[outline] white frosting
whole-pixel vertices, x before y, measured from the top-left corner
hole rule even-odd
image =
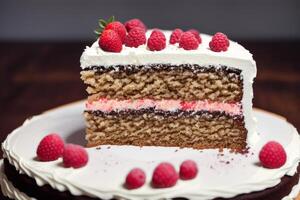
[[[253,61],[251,53],[242,46],[235,42],[230,40],[230,45],[227,51],[223,52],[214,52],[209,49],[209,43],[211,39],[211,35],[201,34],[202,42],[196,50],[184,50],[183,48],[179,48],[178,44],[174,45],[168,44],[168,42],[171,32],[169,31],[163,31],[167,39],[167,43],[166,48],[160,51],[152,51],[148,50],[146,45],[141,45],[136,48],[126,47],[124,44],[121,53],[104,52],[99,46],[97,41],[90,47],[86,47],[82,55],[80,60],[82,69],[92,66],[104,66],[127,65],[131,64],[136,65],[144,65],[156,63],[171,64],[177,65],[182,64],[189,64],[187,63],[196,64],[223,64],[223,60],[227,60],[227,65],[233,64],[232,68],[233,67],[238,68],[243,68],[243,66],[235,66],[236,62],[235,60],[244,61]],[[151,30],[146,33],[148,39],[151,32]]]
[[[131,64],[138,65],[144,65],[157,63],[178,65],[183,64],[197,64],[203,66],[216,65],[214,66],[224,65],[241,70],[243,78],[243,88],[244,86],[242,104],[245,121],[245,125],[248,132],[247,143],[248,141],[249,146],[254,145],[257,140],[257,136],[255,130],[255,120],[252,113],[252,106],[253,90],[252,88],[253,80],[256,76],[256,64],[251,53],[242,46],[233,41],[230,41],[230,46],[226,52],[214,52],[209,49],[209,43],[211,39],[211,36],[205,34],[201,34],[202,41],[197,50],[192,50],[188,51],[178,47],[178,45],[167,44],[165,49],[161,51],[149,51],[145,45],[142,45],[137,48],[130,48],[123,45],[123,50],[119,53],[104,52],[99,46],[97,41],[90,47],[86,47],[80,59],[81,68],[84,69],[90,66],[104,66],[127,65]],[[171,32],[169,31],[164,31],[168,43]],[[146,35],[149,37],[151,31],[148,31]]]
[[[2,169],[0,172],[0,184],[3,195],[12,199],[21,200],[37,200],[34,198],[30,197],[26,194],[20,191],[12,185],[12,184],[7,178]],[[294,200],[294,198],[296,198],[299,193],[300,189],[300,182],[292,188],[292,190],[289,195],[288,195],[281,200]],[[2,161],[0,161],[0,170],[2,167]]]
[[[186,197],[192,200],[206,200],[221,197],[229,198],[239,194],[260,191],[278,184],[284,175],[294,175],[300,159],[300,138],[295,128],[283,119],[263,112],[254,112],[259,121],[258,125],[259,139],[255,146],[250,148],[250,154],[244,155],[231,153],[225,149],[221,157],[219,150],[205,150],[201,151],[187,148],[181,149],[175,148],[119,146],[101,146],[101,149],[93,148],[87,148],[90,159],[88,164],[84,168],[76,169],[65,168],[61,166],[61,159],[51,162],[40,162],[34,159],[36,155],[35,151],[40,139],[50,132],[57,132],[68,142],[78,142],[84,135],[84,120],[81,114],[84,108],[84,101],[51,111],[26,121],[21,127],[12,132],[2,144],[4,155],[17,169],[20,173],[24,173],[35,179],[38,185],[48,184],[55,189],[62,191],[68,190],[74,195],[83,195],[94,196],[104,199],[115,197],[119,199],[168,199],[174,197]],[[160,162],[169,161],[178,169],[179,164],[186,159],[193,159],[199,166],[199,174],[193,181],[179,181],[175,187],[164,189],[153,189],[149,184],[154,167]],[[284,146],[288,156],[286,164],[281,168],[271,170],[258,166],[258,151],[264,143],[270,140],[276,140]],[[127,172],[135,167],[141,167],[147,175],[147,184],[136,190],[126,190],[122,185]],[[226,164],[227,160],[231,163]]]

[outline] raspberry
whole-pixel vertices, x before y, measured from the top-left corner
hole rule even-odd
[[[170,44],[174,44],[179,43],[181,36],[183,32],[182,30],[177,28],[178,29],[173,30],[172,34],[171,34],[169,42]]]
[[[198,48],[199,44],[198,40],[195,38],[194,34],[193,34],[190,32],[186,32],[182,34],[179,44],[180,47],[186,50],[194,50]]]
[[[104,30],[112,30],[116,32],[119,36],[122,42],[124,42],[126,35],[126,29],[124,25],[120,22],[119,21],[116,21],[109,23],[105,28]]]
[[[195,109],[196,105],[196,102],[194,101],[188,102],[184,101],[180,103],[182,111],[183,110],[191,110]]]
[[[180,169],[179,174],[180,174],[180,178],[184,180],[189,180],[195,178],[198,172],[197,164],[193,161],[191,160],[187,160],[185,161],[180,165]]]
[[[219,32],[214,35],[209,43],[209,46],[212,51],[218,52],[223,51],[227,51],[227,50],[229,46],[229,41],[226,35],[222,33]]]
[[[196,29],[191,29],[186,32],[191,32],[195,37],[198,41],[199,43],[200,45],[202,41],[202,40],[200,36],[199,30],[198,32]]]
[[[146,37],[144,29],[137,27],[133,28],[128,32],[128,33],[125,39],[125,46],[131,47],[135,47],[135,48],[146,43]]]
[[[41,161],[51,161],[56,160],[60,157],[62,156],[64,149],[64,142],[60,136],[54,133],[53,133],[44,137],[40,142],[36,151],[38,159]]]
[[[166,38],[164,34],[160,30],[157,29],[153,30],[149,38],[148,37],[147,46],[150,49],[148,50],[154,51],[158,51],[163,50],[166,46]]]
[[[146,175],[145,175],[144,171],[138,168],[134,168],[127,174],[125,182],[125,185],[127,189],[136,189],[144,185],[146,179]]]
[[[285,164],[287,157],[286,153],[284,149],[280,143],[274,141],[270,141],[263,146],[259,154],[259,158],[261,163],[263,167],[272,169],[277,168],[279,168]]]
[[[82,167],[86,165],[88,161],[88,155],[85,149],[82,147],[78,145],[72,144],[66,144],[65,147],[63,155],[63,163],[65,167],[69,167],[78,168]]]
[[[115,31],[111,30],[106,30],[104,31],[103,31],[99,39],[98,43],[101,49],[108,52],[121,52],[122,48],[122,43],[121,39],[117,33]]]
[[[173,166],[169,163],[163,162],[156,167],[153,173],[152,180],[152,186],[156,188],[165,188],[174,186],[177,182],[178,178],[178,174]]]
[[[145,33],[147,29],[145,25],[141,20],[137,19],[130,19],[132,20],[127,20],[129,21],[125,22],[125,26],[127,30],[128,33],[131,29],[132,29],[136,27],[142,28],[144,31]]]

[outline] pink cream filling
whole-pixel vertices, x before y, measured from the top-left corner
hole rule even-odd
[[[241,104],[239,103],[210,102],[206,100],[200,101],[192,101],[170,100],[154,100],[150,99],[128,100],[116,100],[110,99],[102,98],[92,102],[86,101],[86,109],[90,111],[94,111],[98,110],[104,112],[118,111],[127,110],[136,110],[150,108],[154,108],[158,110],[169,111],[183,110],[186,111],[207,111],[211,112],[216,111],[224,112],[233,115],[240,115],[242,112]]]

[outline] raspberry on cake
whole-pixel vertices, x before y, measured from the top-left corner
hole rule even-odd
[[[191,29],[186,32],[191,32],[195,37],[200,45],[202,41],[200,35],[199,31],[195,29]]]
[[[209,47],[210,47],[212,51],[218,52],[223,51],[227,51],[228,48],[230,43],[226,35],[222,33],[219,32],[214,35],[209,43]]]
[[[154,51],[158,51],[163,50],[166,46],[166,38],[164,34],[164,33],[157,29],[153,30],[147,42],[147,48],[148,46],[149,50]]]
[[[136,19],[127,20],[129,21],[125,22],[125,26],[128,32],[132,29],[136,27],[142,28],[145,32],[147,29],[147,28],[144,23],[140,20],[135,18]]]
[[[178,29],[173,30],[172,34],[171,34],[169,42],[170,44],[174,44],[179,43],[181,36],[183,33],[183,31],[181,29],[177,28]]]
[[[146,37],[144,29],[143,29],[139,27],[133,27],[128,33],[126,37],[124,43],[125,41],[125,46],[130,47],[135,47],[135,48],[146,43]]]
[[[184,49],[187,50],[195,50],[197,49],[199,45],[199,41],[198,40],[192,32],[186,32],[182,34],[179,42],[179,46]]]
[[[255,134],[254,129],[254,122],[252,112],[252,86],[253,80],[256,75],[256,66],[251,54],[239,44],[231,41],[226,41],[222,35],[212,37],[201,33],[202,42],[200,46],[194,31],[188,31],[179,36],[180,29],[176,29],[173,33],[169,31],[150,30],[145,33],[141,28],[132,26],[125,39],[125,47],[118,53],[113,54],[104,50],[96,43],[86,48],[81,57],[81,78],[87,86],[88,98],[84,115],[86,119],[86,138],[89,147],[103,144],[118,145],[191,147],[196,149],[217,148],[228,148],[239,150],[246,148],[247,144]],[[215,53],[209,47],[210,41],[217,38],[216,45],[218,41],[226,45],[228,51]],[[172,44],[166,43],[166,38],[175,37],[180,38],[179,44]],[[131,34],[136,29],[140,29],[139,34]],[[143,45],[148,40],[148,45]]]

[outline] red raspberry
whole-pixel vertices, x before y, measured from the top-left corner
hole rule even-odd
[[[36,151],[38,159],[41,161],[51,161],[56,160],[60,157],[62,156],[64,149],[64,142],[60,136],[54,133],[53,133],[44,137],[40,142]]]
[[[132,20],[127,20],[129,21],[125,22],[125,26],[127,30],[128,33],[131,29],[132,29],[136,27],[142,28],[144,31],[145,33],[147,29],[145,25],[141,20],[137,19],[130,19]]]
[[[144,171],[138,168],[134,168],[127,174],[126,178],[125,185],[127,189],[136,189],[144,185],[146,179],[146,175],[145,175]]]
[[[198,48],[199,44],[198,40],[195,38],[194,34],[193,34],[190,32],[186,32],[182,34],[179,44],[180,47],[186,50],[194,50]]]
[[[125,45],[129,47],[135,47],[135,48],[146,43],[146,37],[144,29],[137,27],[133,28],[128,32],[128,33],[125,39]]]
[[[188,160],[184,161],[180,166],[180,168],[179,175],[180,173],[180,178],[184,180],[189,180],[195,178],[198,172],[198,168],[196,163],[194,161],[190,160]]]
[[[214,35],[209,43],[209,47],[210,47],[212,51],[218,52],[223,51],[227,51],[227,50],[229,46],[229,40],[225,34],[219,32]]]
[[[287,157],[286,153],[283,147],[280,143],[274,141],[270,141],[263,146],[259,154],[259,158],[261,163],[263,167],[272,169],[277,168],[279,168],[285,164]]]
[[[156,167],[153,173],[152,180],[152,186],[156,188],[165,188],[174,186],[177,182],[178,178],[178,174],[173,166],[169,163],[163,162]]]
[[[120,22],[119,21],[116,21],[109,23],[105,28],[104,30],[112,30],[116,32],[119,36],[122,42],[124,42],[126,35],[126,29],[124,25]]]
[[[181,105],[181,109],[184,110],[191,110],[195,109],[196,103],[195,101],[188,102],[184,101],[183,101],[179,104]]]
[[[65,167],[69,167],[78,168],[82,167],[86,165],[88,161],[88,155],[85,149],[82,147],[78,145],[72,144],[66,144],[65,147],[63,155],[63,163]]]
[[[103,31],[99,39],[98,43],[101,49],[108,52],[121,52],[122,48],[122,42],[120,37],[115,31],[111,30],[107,30]]]
[[[179,43],[181,36],[183,33],[183,31],[181,29],[177,28],[178,29],[173,30],[172,34],[171,34],[169,42],[170,44],[174,44]]]
[[[198,41],[199,43],[200,45],[202,41],[202,40],[200,36],[199,30],[198,32],[196,29],[191,29],[186,32],[191,32],[195,37]]]
[[[157,29],[153,30],[149,38],[148,37],[147,46],[148,47],[150,51],[158,51],[163,50],[166,46],[166,38],[164,34],[164,33]]]

